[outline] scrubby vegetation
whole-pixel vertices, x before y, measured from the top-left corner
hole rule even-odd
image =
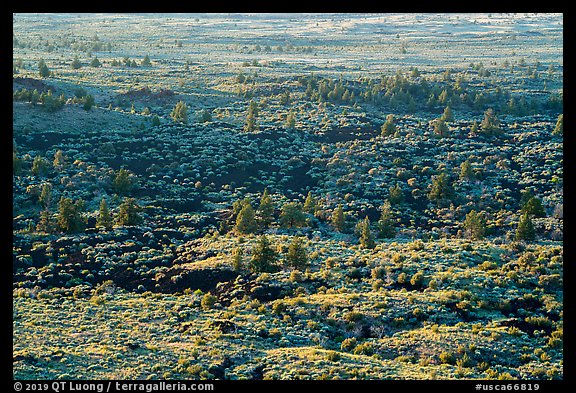
[[[562,15],[299,15],[287,16],[207,15],[13,15],[13,372],[16,379],[563,379],[563,102]],[[244,23],[260,28],[257,36]]]

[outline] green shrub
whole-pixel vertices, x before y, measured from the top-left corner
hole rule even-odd
[[[368,342],[364,342],[364,343],[358,345],[354,348],[353,353],[357,355],[366,355],[370,356],[373,355],[374,351],[372,344]]]
[[[449,352],[443,352],[439,355],[439,359],[441,363],[448,364],[454,364],[454,356]]]
[[[202,309],[207,310],[212,309],[215,304],[217,300],[217,297],[209,293],[207,293],[202,297],[201,301],[201,305]]]
[[[336,362],[340,360],[341,358],[340,353],[339,353],[336,351],[332,350],[327,352],[327,360],[331,361],[332,362]]]
[[[357,345],[357,341],[356,338],[352,337],[351,338],[347,338],[342,341],[341,345],[341,349],[344,351],[349,351],[353,350],[356,346]]]

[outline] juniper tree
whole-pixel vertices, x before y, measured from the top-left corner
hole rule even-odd
[[[124,195],[128,194],[134,187],[135,183],[134,175],[128,170],[122,167],[117,173],[115,178],[113,182],[113,190],[119,194]]]
[[[471,210],[466,216],[464,223],[464,228],[466,237],[475,240],[479,240],[483,238],[485,234],[486,228],[486,221],[483,213],[478,213],[474,210]]]
[[[252,132],[256,130],[257,128],[258,105],[255,101],[254,101],[251,101],[249,107],[247,114],[246,121],[243,129],[247,132]]]
[[[385,123],[383,124],[381,128],[382,134],[384,136],[391,136],[395,134],[397,130],[397,128],[395,122],[395,118],[393,114],[388,114],[390,115],[387,115]]]
[[[287,116],[286,121],[286,128],[289,129],[294,129],[296,124],[296,118],[295,114],[293,110],[290,110]]]
[[[39,176],[43,176],[47,174],[49,166],[47,161],[43,158],[38,155],[34,158],[31,170],[34,175]]]
[[[149,57],[150,56],[146,55],[145,56],[141,63],[142,66],[151,66],[151,62]]]
[[[99,206],[99,210],[96,222],[96,227],[99,228],[103,228],[108,229],[112,228],[113,222],[113,220],[109,210],[107,206],[106,200],[103,197],[102,199]]]
[[[14,150],[13,155],[13,174],[16,175],[20,175],[22,171],[23,167],[23,161],[22,159],[18,157],[17,153]]]
[[[85,226],[81,213],[81,209],[83,202],[82,200],[78,200],[74,203],[71,198],[61,197],[58,206],[58,210],[57,225],[60,230],[66,233],[74,233],[81,232]]]
[[[301,204],[297,202],[288,202],[283,205],[281,210],[280,219],[280,224],[284,227],[288,228],[297,227],[303,227],[306,223],[306,218],[302,210]]]
[[[446,122],[450,122],[454,121],[454,117],[450,106],[447,106],[444,110],[443,114],[441,118],[443,120]]]
[[[394,238],[396,235],[395,223],[393,217],[391,206],[389,201],[385,201],[381,209],[381,214],[380,218],[377,223],[378,231],[378,236],[381,238]]]
[[[288,251],[286,257],[286,263],[288,267],[299,270],[305,270],[308,264],[308,258],[307,251],[302,238],[295,236],[292,240],[288,248]]]
[[[83,109],[87,111],[91,110],[91,108],[95,105],[95,101],[93,96],[89,94],[84,97]]]
[[[47,66],[44,60],[45,59],[40,59],[39,63],[38,64],[39,75],[43,78],[50,76],[51,72]]]
[[[443,118],[438,118],[440,119],[435,119],[433,122],[433,128],[434,134],[435,134],[442,138],[444,137],[448,137],[450,134],[450,130],[446,122]]]
[[[259,238],[256,245],[253,250],[251,259],[249,265],[251,272],[274,272],[278,269],[275,264],[277,260],[278,256],[275,250],[271,246],[270,242],[266,235],[259,236]]]
[[[39,231],[47,233],[53,233],[55,229],[56,225],[56,223],[51,212],[47,209],[45,209],[40,212],[40,218],[38,224],[36,228]]]
[[[90,65],[92,67],[97,68],[103,66],[97,57],[95,57],[91,60]]]
[[[312,194],[311,191],[309,191],[305,200],[303,207],[303,211],[310,214],[314,214],[315,213],[317,208],[317,204],[316,200]]]
[[[66,165],[66,159],[64,155],[62,149],[61,151],[60,149],[55,152],[54,157],[53,164],[54,168],[58,170],[62,170]]]
[[[367,215],[364,220],[360,224],[360,244],[362,248],[371,249],[375,247],[374,238],[370,228],[370,221]]]
[[[390,186],[388,201],[393,205],[397,205],[403,202],[404,198],[404,192],[398,182],[397,184],[391,187]]]
[[[139,213],[141,211],[141,207],[137,205],[137,204],[134,198],[124,198],[123,202],[120,204],[118,213],[116,217],[116,224],[123,226],[131,226],[140,224],[143,220]]]
[[[187,104],[180,100],[175,106],[172,111],[170,115],[174,122],[178,122],[186,124],[188,123],[188,109]]]
[[[563,136],[563,114],[560,114],[558,117],[557,122],[553,131],[552,134],[555,135]]]
[[[471,164],[468,160],[465,160],[460,166],[460,174],[459,176],[460,180],[469,180],[473,179],[474,175]]]
[[[75,57],[73,61],[71,63],[71,68],[74,69],[78,69],[82,67],[82,65],[78,57]]]
[[[243,251],[241,247],[236,247],[232,252],[232,267],[234,271],[238,272],[242,270],[243,268]]]
[[[244,204],[242,208],[239,212],[236,219],[235,231],[241,234],[245,234],[254,233],[256,230],[256,225],[255,214],[254,210],[249,202]]]
[[[445,172],[443,172],[438,175],[434,177],[432,181],[431,190],[428,195],[429,200],[433,201],[437,201],[450,200],[455,196],[455,192],[453,187],[449,175]]]
[[[519,221],[516,232],[516,240],[520,241],[522,240],[527,241],[531,241],[535,240],[536,234],[534,225],[528,213],[523,213]]]
[[[493,109],[494,108],[489,108],[484,112],[484,117],[480,125],[481,130],[483,134],[489,135],[493,135],[497,134],[501,132],[500,126],[500,122],[497,117]]]
[[[281,94],[280,99],[280,105],[288,105],[290,102],[290,93],[287,89],[285,92]]]
[[[544,208],[540,199],[536,197],[531,197],[522,207],[522,212],[530,214],[536,217],[546,217],[546,213]]]
[[[258,205],[257,212],[258,218],[260,225],[264,228],[266,228],[272,223],[274,210],[274,205],[272,199],[269,194],[267,189],[265,189],[262,195],[259,206]]]
[[[202,112],[200,119],[200,122],[204,123],[213,121],[212,120],[212,116],[209,110],[205,109]]]
[[[232,205],[232,216],[234,217],[234,221],[236,219],[239,213],[247,204],[251,204],[251,199],[247,196],[243,199],[234,201]]]
[[[217,297],[208,292],[209,293],[204,294],[204,295],[201,300],[201,308],[204,310],[208,310],[214,307],[218,299]]]
[[[341,204],[340,203],[334,211],[332,215],[331,221],[333,226],[337,231],[342,232],[344,231],[345,227],[345,214],[343,210],[343,208]]]
[[[546,213],[541,201],[538,197],[534,196],[532,189],[528,189],[521,192],[520,207],[522,213],[527,213],[536,217],[546,217]]]
[[[46,209],[48,210],[50,208],[52,199],[52,184],[50,183],[44,183],[42,187],[39,199],[40,204]]]

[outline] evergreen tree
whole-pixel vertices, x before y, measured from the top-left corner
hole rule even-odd
[[[385,123],[383,124],[381,129],[383,137],[384,136],[392,136],[396,133],[397,129],[395,122],[395,118],[393,114],[388,114],[390,115],[387,115]]]
[[[34,158],[31,170],[34,175],[39,176],[43,176],[47,174],[49,166],[47,161],[43,158],[38,155]]]
[[[479,126],[478,127],[478,122],[476,121],[474,121],[471,127],[470,133],[475,134],[479,133],[478,132]]]
[[[238,272],[242,270],[243,270],[243,251],[241,247],[236,247],[232,252],[232,267],[234,271]]]
[[[211,122],[212,120],[212,116],[209,110],[205,109],[202,112],[200,120],[202,123]]]
[[[478,213],[474,210],[471,210],[466,216],[464,223],[464,228],[466,237],[475,240],[479,240],[483,238],[485,234],[486,228],[486,221],[482,213]]]
[[[121,195],[125,195],[129,193],[133,189],[135,182],[134,175],[128,170],[122,167],[117,173],[115,178],[113,182],[113,190],[117,193]]]
[[[103,197],[100,203],[98,215],[96,222],[96,227],[99,228],[103,228],[108,229],[112,228],[113,222],[112,216],[111,215],[107,206],[106,200]]]
[[[371,249],[375,247],[374,238],[370,228],[370,221],[367,215],[364,220],[360,224],[360,244],[362,248]]]
[[[158,116],[156,115],[155,114],[152,118],[152,126],[155,127],[160,125],[160,120]]]
[[[251,202],[250,198],[246,196],[244,199],[234,201],[232,205],[232,210],[234,219],[236,219],[236,218],[239,213],[247,204],[251,204]]]
[[[388,197],[389,202],[393,205],[397,205],[402,203],[404,199],[404,193],[400,185],[398,183],[394,186],[390,187],[389,192],[389,199]]]
[[[546,213],[544,208],[540,199],[532,195],[521,208],[522,213],[527,213],[536,217],[546,217]]]
[[[497,117],[493,109],[489,107],[484,114],[484,118],[480,125],[482,132],[487,135],[493,135],[497,134],[501,132],[500,126],[500,122]]]
[[[446,122],[450,122],[454,121],[454,117],[450,106],[447,106],[444,110],[443,114],[441,118],[443,120]]]
[[[79,200],[75,203],[69,198],[61,197],[58,207],[59,210],[57,220],[57,224],[60,230],[66,233],[74,233],[81,232],[85,226],[81,213],[81,206],[83,205],[83,201]]]
[[[314,214],[315,213],[317,208],[317,204],[316,200],[312,194],[311,191],[309,191],[306,198],[305,203],[304,201],[303,211],[310,214]]]
[[[272,223],[274,210],[274,205],[272,199],[269,194],[267,189],[265,189],[261,198],[260,203],[257,209],[258,217],[261,227],[266,228]]]
[[[55,152],[54,156],[53,165],[56,170],[62,170],[66,165],[66,159],[64,155],[62,149],[61,151],[60,149]]]
[[[379,231],[377,235],[381,238],[394,238],[396,235],[395,223],[393,219],[392,211],[391,206],[389,201],[386,201],[383,205],[381,209],[381,215],[377,225]]]
[[[78,57],[75,57],[71,64],[71,68],[74,69],[78,69],[82,67],[82,65]]]
[[[151,62],[149,57],[150,56],[146,55],[145,56],[141,63],[142,66],[151,66]]]
[[[297,237],[293,237],[292,242],[290,243],[286,257],[286,262],[288,267],[299,270],[305,270],[308,264],[308,257],[306,248],[304,245],[302,238],[295,236]]]
[[[47,209],[45,209],[40,212],[40,219],[38,224],[36,228],[39,231],[47,233],[52,233],[54,232],[56,223],[55,222],[52,213]]]
[[[97,68],[103,66],[97,57],[95,57],[91,60],[90,65],[92,67]]]
[[[553,131],[552,134],[555,135],[563,136],[563,114],[560,114],[558,117],[557,122]]]
[[[441,173],[433,178],[432,183],[431,190],[428,195],[429,200],[434,201],[442,201],[446,200],[449,201],[455,196],[455,192],[448,174],[445,172]]]
[[[91,110],[91,108],[95,105],[95,101],[93,96],[89,94],[85,96],[84,99],[83,109],[87,111]]]
[[[281,226],[288,228],[297,227],[301,227],[306,225],[306,218],[302,210],[301,204],[297,202],[288,202],[283,205],[281,211],[280,218],[280,222]]]
[[[138,213],[142,210],[136,203],[135,198],[124,198],[123,202],[120,204],[118,213],[116,217],[116,224],[123,226],[132,226],[140,224],[142,222],[142,218]]]
[[[448,126],[443,118],[438,118],[440,119],[435,119],[433,122],[433,131],[435,135],[437,135],[442,138],[444,137],[448,137],[450,134],[450,130]]]
[[[289,129],[294,129],[296,124],[296,118],[295,114],[293,110],[290,110],[287,116],[286,121],[286,128]]]
[[[474,173],[472,169],[472,167],[469,161],[467,160],[461,164],[460,169],[460,177],[459,175],[460,180],[470,180],[474,178]]]
[[[516,240],[520,241],[524,240],[525,241],[531,241],[535,240],[536,235],[535,228],[531,219],[528,213],[524,213],[520,218],[516,232]]]
[[[39,62],[38,66],[39,74],[42,78],[46,78],[46,77],[50,76],[51,72],[47,66],[43,58]]]
[[[343,208],[341,204],[339,204],[332,214],[332,224],[337,231],[342,232],[344,231],[345,227],[345,214]]]
[[[52,199],[52,184],[50,183],[44,183],[42,187],[39,199],[40,204],[47,210],[50,208]]]
[[[520,197],[520,208],[522,211],[530,199],[534,198],[534,194],[532,188],[526,188],[528,189],[521,190]]]
[[[275,264],[278,257],[276,252],[271,246],[268,238],[264,235],[259,237],[256,245],[253,250],[252,255],[249,266],[251,271],[260,273],[263,272],[275,272],[277,269]]]
[[[237,215],[235,229],[237,233],[244,234],[254,233],[256,230],[256,225],[255,214],[254,210],[248,200],[248,203],[245,203],[242,208]]]
[[[285,92],[281,94],[280,99],[280,105],[288,105],[290,102],[290,93],[287,89]]]
[[[244,126],[244,131],[248,132],[252,132],[256,130],[257,129],[257,125],[256,121],[258,114],[258,106],[256,102],[252,101],[251,100],[246,119],[246,122]]]
[[[180,100],[175,106],[172,111],[170,115],[174,122],[178,122],[186,124],[188,123],[188,109],[187,104]]]

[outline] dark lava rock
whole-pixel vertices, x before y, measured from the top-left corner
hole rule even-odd
[[[159,279],[155,287],[155,291],[163,293],[170,293],[181,292],[187,289],[195,290],[199,289],[205,292],[214,290],[219,282],[224,282],[234,280],[239,274],[229,269],[206,268],[204,269],[184,269],[176,268],[169,271],[163,277]],[[178,279],[174,277],[179,276]]]

